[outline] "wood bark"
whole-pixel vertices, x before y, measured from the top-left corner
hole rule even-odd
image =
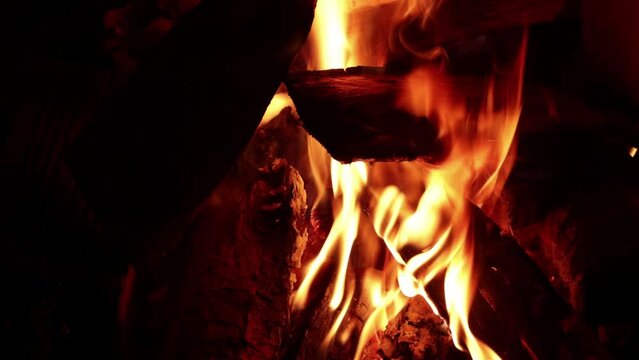
[[[512,236],[506,235],[477,209],[475,213],[475,254],[478,264],[478,289],[479,297],[488,304],[503,325],[503,329],[507,329],[517,337],[523,349],[533,358],[550,358],[581,359],[586,358],[607,359],[606,355],[593,332],[572,308],[552,287],[544,275],[527,255]],[[489,338],[493,336],[491,327],[485,328],[480,326],[485,323],[481,317],[481,313],[477,313],[476,324],[476,332],[480,338]]]
[[[402,311],[393,319],[389,323],[381,336],[380,345],[368,345],[363,354],[363,360],[379,359],[380,355],[384,359],[406,358],[415,359],[439,359],[466,360],[471,359],[469,355],[455,348],[450,331],[443,319],[435,314],[423,298],[416,297],[411,299]]]
[[[108,100],[96,116],[95,122],[80,135],[71,153],[69,162],[80,187],[95,212],[119,238],[130,237],[143,238],[174,217],[188,216],[224,176],[250,138],[271,98],[285,74],[290,62],[304,41],[313,17],[314,1],[284,1],[203,2],[178,23],[117,93]],[[122,244],[130,254],[139,253],[144,246],[137,240]],[[232,69],[244,69],[241,76],[230,76]]]
[[[478,208],[474,208],[474,272],[477,277],[477,288],[469,319],[471,328],[475,336],[489,345],[504,359],[526,359],[549,358],[581,359],[585,358],[604,359],[609,358],[593,332],[572,308],[555,290],[543,274],[512,237],[502,233],[498,226],[484,215]],[[319,298],[309,310],[315,314],[313,320],[307,324],[308,335],[303,348],[317,348],[335,319],[336,312],[328,310],[330,287],[331,269],[329,265],[316,287],[322,287]],[[398,315],[398,319],[392,320],[381,337],[387,341],[377,345],[369,345],[366,352],[369,356],[379,352],[390,358],[397,352],[403,354],[419,352],[424,348],[418,338],[397,340],[397,333],[414,331],[414,325],[402,319],[408,309]],[[366,304],[365,298],[356,295],[343,323],[353,328],[353,333],[346,343],[333,345],[328,351],[332,358],[341,358],[353,356],[358,334],[372,308]],[[429,284],[428,290],[444,318],[448,318],[443,291],[443,273]],[[445,336],[437,335],[430,325],[418,331],[428,331],[442,347],[436,351],[439,355],[453,351],[446,344]]]
[[[287,108],[279,116],[257,130],[253,138],[232,170],[198,211],[190,223],[181,247],[170,252],[151,270],[141,274],[136,289],[136,302],[132,312],[129,345],[127,352],[129,358],[194,359],[240,358],[245,359],[281,359],[291,335],[289,324],[289,307],[293,286],[300,273],[301,259],[308,237],[306,185],[296,167],[307,172],[302,149],[306,149],[306,134]],[[163,346],[147,346],[149,341]]]
[[[384,160],[400,160],[421,157],[435,161],[440,158],[443,152],[442,144],[438,141],[436,127],[425,118],[419,118],[394,106],[403,83],[402,77],[386,73],[383,68],[365,67],[357,67],[344,70],[335,70],[300,72],[289,74],[286,85],[307,131],[321,143],[335,159],[344,162],[369,159]]]
[[[491,215],[506,228],[510,228],[521,245],[531,257],[557,290],[598,333],[601,340],[613,358],[634,358],[637,354],[635,345],[639,336],[634,325],[639,321],[639,317],[629,300],[637,288],[631,268],[639,257],[636,219],[639,212],[639,196],[636,185],[639,180],[638,162],[628,154],[628,146],[639,138],[639,128],[632,117],[626,117],[616,109],[602,107],[594,108],[571,96],[553,91],[545,93],[544,97],[527,97],[522,118],[518,160],[507,184],[501,202],[506,211]],[[552,109],[552,116],[547,116],[549,104]]]

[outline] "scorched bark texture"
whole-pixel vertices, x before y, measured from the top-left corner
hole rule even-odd
[[[320,71],[295,72],[288,75],[287,86],[305,126],[309,133],[321,142],[334,158],[343,162],[372,159],[379,160],[392,160],[413,159],[417,157],[436,160],[441,157],[443,152],[442,145],[437,138],[437,128],[427,119],[417,117],[396,107],[397,97],[404,83],[403,77],[386,73],[383,68],[367,67],[357,67],[344,70],[339,69]]]
[[[299,279],[301,260],[307,241],[307,197],[302,173],[307,177],[308,171],[302,149],[306,149],[306,134],[291,114],[290,109],[286,109],[272,121],[260,127],[234,167],[193,218],[184,236],[182,249],[168,254],[164,260],[164,268],[148,273],[138,281],[136,301],[131,317],[130,342],[126,352],[130,358],[193,359],[272,359],[282,358],[285,346],[291,335],[289,325],[289,306],[294,284]],[[162,346],[147,346],[148,341]]]

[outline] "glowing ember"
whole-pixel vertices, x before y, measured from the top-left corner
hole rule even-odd
[[[309,156],[318,189],[326,187],[329,160],[333,195],[334,224],[319,254],[311,263],[293,301],[294,308],[299,309],[305,305],[311,286],[323,267],[335,268],[330,308],[336,311],[335,320],[322,345],[325,351],[335,337],[344,343],[353,328],[340,329],[357,290],[372,308],[359,335],[356,358],[360,357],[365,346],[402,308],[410,297],[421,296],[426,300],[436,314],[440,313],[427,291],[427,286],[436,276],[444,274],[445,303],[449,326],[456,346],[470,353],[473,359],[499,359],[498,355],[488,346],[473,335],[468,319],[475,291],[476,278],[473,273],[474,241],[471,225],[471,202],[488,211],[498,196],[512,166],[515,134],[521,107],[521,94],[526,42],[524,38],[518,56],[511,69],[501,69],[501,76],[487,82],[481,108],[473,110],[467,108],[468,95],[441,69],[422,67],[408,75],[397,105],[406,111],[437,122],[442,140],[448,144],[450,151],[447,159],[437,166],[417,163],[390,163],[369,165],[359,162],[345,165],[331,159],[314,139],[309,142]],[[315,61],[318,69],[346,67],[348,55],[347,28],[348,9],[339,0],[319,0],[316,12],[316,22],[312,31],[316,46]],[[371,265],[362,275],[348,269],[352,261],[351,256],[356,240],[369,252],[378,252],[380,242],[386,257],[382,272]],[[405,0],[399,8],[398,18],[419,14],[425,22],[436,1]],[[364,231],[363,208],[370,208],[374,232]],[[364,201],[364,193],[373,200]]]

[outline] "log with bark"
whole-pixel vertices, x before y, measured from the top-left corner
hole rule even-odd
[[[613,353],[622,357],[632,353],[634,314],[632,304],[617,308],[611,304],[615,297],[610,295],[627,287],[614,279],[626,279],[624,283],[634,283],[628,277],[633,273],[623,266],[633,263],[637,253],[636,242],[625,240],[634,233],[632,217],[637,211],[636,192],[636,160],[628,155],[628,147],[637,142],[637,127],[630,119],[615,111],[595,110],[577,99],[534,86],[526,90],[520,128],[521,150],[512,180],[508,183],[505,196],[492,214],[504,229],[512,229],[537,264],[532,264],[511,239],[488,242],[489,260],[507,269],[497,276],[485,268],[488,280],[480,281],[480,290],[487,292],[480,308],[503,307],[498,311],[493,311],[493,321],[485,314],[476,324],[505,321],[508,329],[513,328],[526,340],[526,345],[516,344],[517,350],[508,350],[509,357],[520,358],[512,352],[525,356],[529,348],[546,356],[553,356],[567,348],[580,349],[583,344],[593,344],[597,342],[583,322],[575,319],[568,302],[584,315],[590,324],[599,326],[599,335]],[[527,324],[515,320],[528,317],[525,312],[542,307],[547,309]],[[556,297],[545,279],[550,279],[566,300]],[[494,329],[482,332],[490,338],[499,338],[499,332]],[[601,247],[601,238],[612,238],[615,245]],[[595,177],[592,172],[592,158],[601,168]],[[513,218],[499,219],[500,213],[509,210]],[[597,347],[585,350],[602,357]],[[546,275],[531,270],[539,265]],[[517,262],[529,263],[522,270]],[[490,297],[491,293],[499,295],[496,300]],[[513,284],[527,284],[523,289]],[[304,125],[311,130],[316,124]],[[304,107],[297,110],[304,116]],[[584,185],[582,178],[591,179]],[[504,338],[513,337],[506,331]],[[590,186],[601,190],[595,193]],[[578,358],[584,354],[572,354]]]
[[[431,9],[422,8],[421,11],[414,11],[402,19],[391,31],[389,62],[395,62],[399,60],[415,59],[437,47],[447,46],[453,43],[470,39],[493,32],[527,25],[554,19],[562,11],[564,0],[514,0],[510,1],[500,0],[477,1],[471,0],[447,0],[434,3]]]
[[[308,178],[307,162],[305,157],[306,135],[287,107],[279,116],[259,128],[238,161],[216,190],[200,208],[191,221],[179,248],[167,253],[154,267],[139,274],[130,319],[130,336],[126,352],[127,358],[194,359],[213,359],[232,358],[265,359],[283,358],[284,347],[291,335],[289,331],[289,303],[295,281],[300,272],[301,259],[308,238],[307,197],[303,176]]]
[[[578,98],[549,90],[544,98],[528,98],[523,112],[518,161],[505,188],[506,195],[502,199],[507,220],[503,226],[511,228],[519,242],[558,291],[597,331],[600,339],[614,358],[636,358],[639,335],[635,329],[639,318],[630,299],[637,288],[632,267],[639,257],[636,219],[639,212],[639,195],[636,184],[639,180],[639,162],[628,154],[628,148],[639,141],[639,128],[634,120],[615,109],[589,106]],[[543,115],[551,107],[553,116]]]
[[[120,244],[130,254],[141,253],[145,246],[139,240],[158,230],[161,225],[178,216],[187,217],[226,174],[252,135],[270,99],[285,75],[289,64],[303,43],[311,25],[315,1],[287,1],[203,2],[180,20],[124,84],[97,112],[94,123],[82,132],[71,152],[69,162],[79,185],[97,216],[120,238],[137,238],[136,242],[125,240]],[[232,69],[244,69],[235,74]]]
[[[304,71],[289,73],[286,83],[290,95],[294,101],[298,112],[307,131],[323,145],[335,159],[344,162],[360,160],[394,161],[409,160],[418,158],[433,163],[441,161],[446,155],[448,150],[438,132],[437,120],[415,115],[399,105],[400,97],[406,89],[407,83],[405,75],[394,74],[386,68],[376,67],[355,67],[342,70]],[[472,108],[482,104],[488,78],[484,76],[463,76],[451,76],[454,87],[464,94],[466,102]],[[436,82],[431,91],[438,91]],[[442,84],[442,86],[451,87],[450,83]]]
[[[585,358],[606,359],[606,355],[593,332],[572,308],[553,288],[545,276],[517,243],[516,239],[504,233],[477,208],[475,215],[475,255],[478,262],[478,291],[481,297],[490,307],[503,324],[503,328],[513,333],[519,339],[521,348],[532,358],[548,358],[581,359]],[[492,329],[477,327],[477,335],[491,336]],[[482,318],[477,318],[478,323],[482,324]]]
[[[357,67],[344,70],[309,71],[290,73],[286,82],[288,90],[295,103],[307,131],[323,145],[335,159],[344,162],[369,159],[382,160],[391,160],[411,159],[422,157],[435,161],[443,155],[443,145],[438,141],[436,127],[427,119],[417,117],[396,107],[397,96],[404,83],[403,77],[387,74],[383,68],[367,67]]]
[[[455,348],[449,329],[443,319],[432,311],[424,299],[419,296],[411,299],[401,312],[393,319],[389,323],[380,337],[379,345],[371,343],[364,349],[362,360],[382,359],[439,359],[466,360],[470,359],[469,355]]]

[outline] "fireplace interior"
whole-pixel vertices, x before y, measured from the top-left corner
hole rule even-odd
[[[1,272],[0,358],[13,359],[639,359],[639,280],[639,67],[639,2],[620,0],[610,5],[590,0],[252,0],[229,1],[159,0],[29,1],[7,5],[2,14],[3,72],[0,132],[0,204]]]

